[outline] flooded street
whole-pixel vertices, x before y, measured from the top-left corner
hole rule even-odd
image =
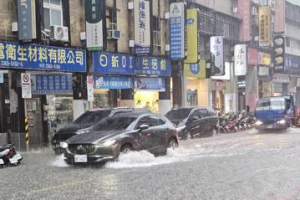
[[[300,199],[300,174],[299,170],[300,160],[300,129],[291,128],[285,133],[258,133],[254,130],[233,134],[223,134],[210,138],[181,141],[180,147],[175,150],[169,150],[167,156],[155,157],[146,151],[140,152],[134,152],[120,156],[119,161],[107,163],[103,166],[93,167],[70,166],[64,163],[63,156],[55,156],[50,149],[45,149],[28,153],[22,153],[24,159],[21,165],[17,167],[7,167],[0,170],[1,178],[1,199],[132,199],[248,199]]]

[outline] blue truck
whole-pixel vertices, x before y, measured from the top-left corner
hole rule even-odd
[[[255,124],[255,128],[259,130],[284,130],[288,128],[293,124],[295,117],[295,108],[293,96],[289,95],[285,95],[287,96],[279,96],[267,97],[259,99],[256,106],[255,115],[256,120]]]

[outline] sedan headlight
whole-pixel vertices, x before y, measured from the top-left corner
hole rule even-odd
[[[64,149],[66,149],[68,147],[68,143],[64,142],[60,142],[60,147]]]
[[[258,119],[255,123],[255,125],[259,126],[264,124],[263,123],[263,122],[259,120]]]
[[[286,120],[284,119],[281,120],[276,123],[281,124],[283,124],[281,125],[286,124]]]
[[[106,141],[100,144],[103,145],[101,146],[107,147],[112,145],[116,143],[116,140],[109,140],[107,141]]]

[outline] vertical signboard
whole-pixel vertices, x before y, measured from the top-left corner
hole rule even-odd
[[[248,59],[248,64],[252,66],[257,66],[258,62],[258,50],[254,48],[249,48],[247,49]]]
[[[87,100],[90,101],[94,101],[94,77],[92,76],[87,76]]]
[[[270,46],[271,44],[271,10],[269,6],[260,6],[259,9],[259,46],[262,47]]]
[[[224,61],[223,42],[223,37],[221,36],[214,36],[210,38],[210,50],[212,63],[211,64],[211,74],[215,76],[221,76],[225,74],[224,67]]]
[[[17,4],[18,12],[18,28],[19,36],[18,34],[19,40],[26,41],[30,41],[37,38],[36,27],[36,7],[35,0],[18,0]]]
[[[194,9],[188,9],[187,12],[187,57],[185,61],[185,63],[198,63],[199,59],[198,58],[198,49],[199,45],[198,43],[199,39],[198,28],[198,13],[199,13],[198,9]]]
[[[28,98],[32,98],[31,82],[31,78],[30,74],[26,73],[21,73],[21,77],[22,91],[22,98],[26,99]]]
[[[150,19],[150,1],[148,0],[134,0],[134,13],[135,33],[135,53],[139,55],[143,55],[150,54],[151,44],[151,40]]]
[[[285,0],[276,0],[275,3],[275,19],[274,32],[277,33],[281,33],[285,31]]]
[[[170,29],[169,27],[170,35],[170,50],[171,50],[170,54],[170,58],[173,60],[180,60],[184,58],[185,56],[185,5],[182,1],[177,3],[171,3],[170,6]]]
[[[238,15],[241,20],[242,18],[241,24],[240,22],[239,36],[239,40],[244,42],[246,41],[250,41],[251,39],[250,30],[251,24],[251,14],[250,12],[251,8],[251,4],[250,0],[238,0]]]
[[[91,51],[95,51],[104,50],[104,35],[106,35],[103,30],[104,26],[105,12],[105,7],[106,1],[104,0],[86,0],[85,3],[85,7],[86,27],[86,37],[87,49]]]
[[[235,45],[234,50],[234,65],[235,76],[245,76],[247,73],[247,46],[244,44],[238,44],[240,45]]]
[[[280,35],[274,37],[273,47],[274,51],[274,72],[276,73],[280,73],[284,72],[285,56],[285,40],[284,36]]]

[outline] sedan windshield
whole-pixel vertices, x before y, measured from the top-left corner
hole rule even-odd
[[[107,118],[102,120],[101,122],[94,126],[93,130],[97,131],[106,130],[124,130],[128,128],[130,124],[134,122],[136,119],[136,117],[120,117],[116,118],[117,117],[113,118]]]
[[[182,120],[187,118],[192,109],[187,108],[189,109],[184,109],[172,110],[166,114],[166,118],[168,118],[170,120],[176,119],[178,120]]]
[[[91,124],[99,122],[101,120],[109,115],[110,111],[102,111],[100,112],[87,112],[82,115],[77,119],[73,122],[76,124]]]

